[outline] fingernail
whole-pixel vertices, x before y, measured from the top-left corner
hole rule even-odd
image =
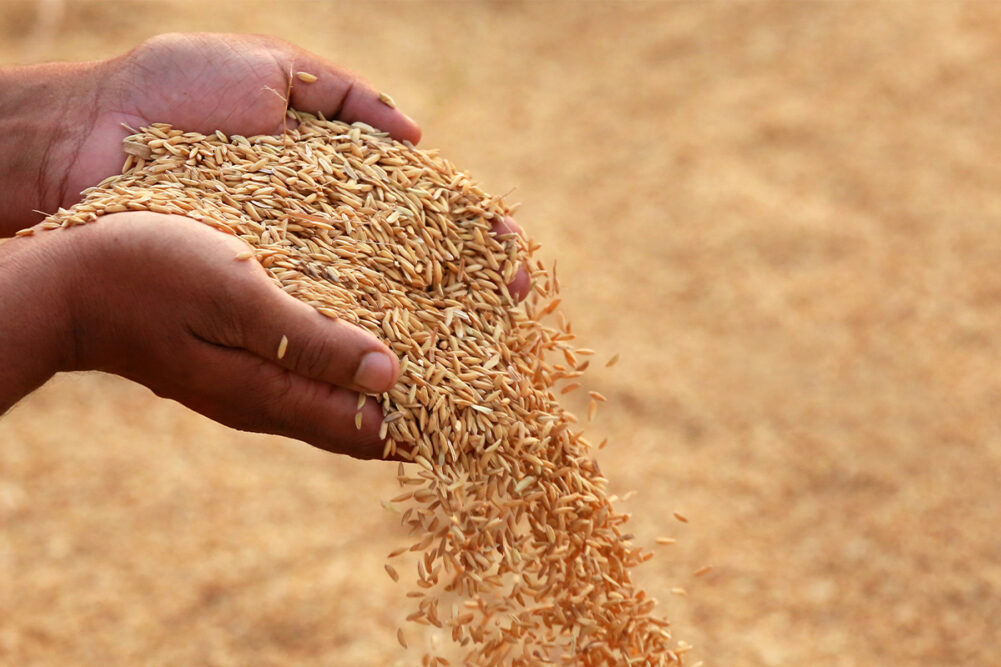
[[[368,352],[362,358],[354,377],[354,384],[370,392],[379,392],[387,390],[391,385],[394,379],[393,374],[393,365],[391,360],[384,352]]]

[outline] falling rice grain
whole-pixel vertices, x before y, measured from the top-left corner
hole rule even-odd
[[[539,246],[522,235],[492,235],[493,224],[513,211],[435,153],[418,150],[362,123],[350,125],[289,110],[297,125],[280,136],[244,137],[217,132],[205,135],[156,124],[127,138],[125,172],[85,192],[83,201],[46,219],[35,231],[91,223],[106,212],[122,210],[174,210],[245,241],[268,275],[281,289],[330,318],[363,328],[384,342],[401,360],[397,385],[374,397],[385,416],[379,426],[384,455],[414,462],[396,470],[402,493],[384,505],[411,532],[418,562],[412,621],[441,628],[466,652],[461,664],[539,664],[533,656],[564,656],[570,664],[603,665],[679,665],[665,621],[653,616],[654,600],[632,582],[630,570],[653,555],[631,544],[625,523],[574,417],[557,401],[558,387],[569,393],[586,368],[591,349],[572,348],[573,329],[559,308],[559,281],[532,257]],[[529,305],[515,305],[499,287],[523,265],[529,268],[534,284]],[[354,425],[361,430],[366,394],[359,395]],[[452,614],[438,612],[440,600],[456,600]],[[589,421],[604,396],[590,395]],[[289,342],[283,335],[277,354],[281,360]],[[299,81],[315,82],[316,76],[299,71]],[[540,319],[551,312],[555,326]]]

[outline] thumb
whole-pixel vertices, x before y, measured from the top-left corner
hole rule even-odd
[[[395,384],[399,371],[399,362],[390,349],[373,335],[352,324],[323,316],[312,307],[290,296],[270,283],[262,281],[258,293],[242,299],[238,305],[242,347],[262,358],[270,360],[298,375],[366,393],[379,393],[387,391]]]

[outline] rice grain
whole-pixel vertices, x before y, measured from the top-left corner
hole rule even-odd
[[[290,111],[298,126],[279,136],[204,135],[157,123],[127,138],[125,172],[89,189],[80,204],[49,217],[37,230],[91,223],[110,211],[163,210],[182,214],[246,241],[277,287],[328,316],[360,327],[380,338],[401,360],[400,380],[387,392],[374,396],[385,416],[379,424],[385,455],[408,462],[396,471],[402,494],[383,506],[396,513],[415,541],[389,556],[416,560],[411,621],[440,628],[465,652],[461,664],[680,665],[665,620],[653,616],[654,601],[632,583],[630,569],[654,555],[632,545],[623,527],[629,517],[615,510],[604,479],[574,416],[558,403],[560,388],[582,376],[590,350],[574,348],[572,328],[560,311],[556,276],[532,258],[538,246],[518,234],[494,235],[492,228],[512,211],[433,151],[419,151],[361,123],[347,124]],[[522,263],[530,269],[534,293],[520,306],[504,287]],[[360,395],[354,424],[361,430],[365,394]],[[604,396],[591,393],[589,420]],[[283,335],[277,357],[283,358],[289,341]],[[316,77],[300,71],[296,76],[307,84]],[[397,569],[387,565],[386,572],[396,581]],[[408,647],[401,629],[396,638]]]

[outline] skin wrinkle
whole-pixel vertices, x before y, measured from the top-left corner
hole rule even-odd
[[[73,151],[73,159],[68,161],[64,168],[60,186],[63,201],[67,201],[75,198],[81,193],[68,191],[68,185],[70,174],[69,166],[75,162],[77,157],[84,145],[86,138],[86,133],[80,133]],[[92,127],[96,124],[99,113],[98,110],[100,107],[98,89],[94,88],[91,94],[91,101],[88,118],[85,127]],[[64,113],[63,117],[69,117],[69,113]]]
[[[55,195],[55,201],[51,207],[51,212],[58,208],[60,202],[69,200],[69,180],[71,168],[86,140],[87,132],[77,132],[75,138],[58,122],[52,132],[47,132],[47,140],[41,156],[35,181],[36,189],[39,194],[38,203],[41,209],[50,208],[49,200]],[[87,115],[82,127],[92,127],[98,115],[98,93],[96,88],[91,88],[89,102],[74,99],[76,95],[56,95],[62,101],[55,116],[59,120],[73,117],[73,107],[85,107]],[[65,142],[67,150],[65,155],[56,155],[59,142]],[[53,173],[60,174],[55,182],[50,180]]]
[[[283,101],[283,108],[281,112],[281,116],[278,120],[277,127],[284,131],[286,124],[286,113],[291,103],[292,88],[294,84],[295,59],[287,54],[276,55],[274,49],[268,49],[267,52],[271,57],[275,66],[279,71],[283,78],[287,78],[286,92],[275,91]],[[289,64],[289,71],[285,72],[284,63],[286,59]],[[261,77],[263,81],[265,77]]]
[[[339,118],[343,110],[354,90],[355,86],[355,82],[353,79],[348,82],[347,87],[340,99],[337,107],[329,118]]]
[[[200,68],[195,77],[195,87],[208,86],[211,80],[210,74],[212,73],[207,64],[203,62],[200,64]],[[226,94],[221,94],[216,97],[215,104],[208,113],[213,117],[217,111],[223,106],[223,100],[229,96],[232,87],[227,87]],[[237,104],[229,104],[229,111],[222,119],[220,124],[224,125],[228,124],[238,106]],[[234,53],[242,60],[246,63],[246,58],[241,54],[235,51],[231,45],[228,45],[230,51]],[[146,113],[147,122],[156,122],[151,120],[151,115]]]
[[[225,89],[214,95],[214,105],[206,109],[202,115],[218,118],[217,125],[227,126],[236,115],[262,105],[258,90],[241,90],[236,81],[230,81]],[[248,70],[253,75],[247,78],[262,80],[270,80],[272,72],[267,71],[267,67],[230,45],[226,47],[240,61],[237,68]],[[194,73],[190,88],[195,89],[211,87],[214,70],[205,62],[198,64],[198,70]],[[144,107],[137,109],[142,117],[142,125],[160,120],[148,105],[160,106],[162,101],[145,101]],[[282,61],[269,50],[268,54],[273,58],[275,67],[283,79],[287,76],[282,66]],[[152,77],[157,72],[139,63],[134,63],[135,67]],[[181,106],[189,101],[190,95],[185,91],[182,100],[169,100],[174,104],[181,102]],[[287,101],[283,98],[281,116],[283,117]],[[228,108],[227,113],[223,116],[217,114],[218,110]]]
[[[222,117],[222,122],[219,124],[227,125],[241,105],[238,104],[229,104],[229,111],[226,115]],[[242,96],[244,99],[250,96],[253,93],[244,92]],[[222,105],[221,99],[212,110],[217,109]],[[254,95],[255,99],[250,102],[248,100],[247,106],[250,106],[252,102],[256,102],[256,95]]]
[[[64,312],[69,313],[70,344],[65,366],[68,371],[82,370],[82,362],[85,352],[84,346],[86,339],[86,331],[84,321],[79,313],[83,305],[80,299],[65,297]],[[73,245],[69,251],[69,257],[62,270],[71,272],[81,266],[81,248],[77,245]]]
[[[58,136],[59,132],[52,132],[47,135],[47,139],[41,154],[41,158],[35,179],[35,189],[39,194],[38,203],[41,210],[47,208],[46,202],[48,199],[51,188],[49,184],[51,172],[50,163],[52,159],[52,155],[58,140]],[[69,169],[64,167],[61,187],[63,192],[67,187],[67,182]],[[48,212],[42,211],[42,215],[48,215],[56,211],[54,209]]]

